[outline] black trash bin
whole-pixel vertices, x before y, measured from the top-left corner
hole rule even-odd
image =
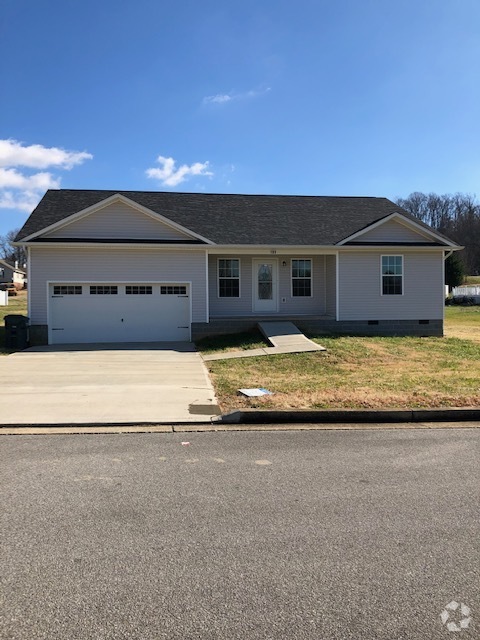
[[[21,350],[28,347],[29,339],[28,331],[29,325],[29,318],[21,315],[7,315],[5,318],[5,347],[8,349],[14,349]]]

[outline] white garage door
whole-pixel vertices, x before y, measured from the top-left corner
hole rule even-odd
[[[144,342],[190,340],[190,312],[189,285],[184,283],[55,283],[50,285],[49,300],[50,344],[121,342]]]

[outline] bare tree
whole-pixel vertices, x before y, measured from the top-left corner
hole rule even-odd
[[[427,194],[415,192],[406,197],[397,199],[397,204],[402,207],[421,220],[466,248],[460,254],[465,266],[466,272],[470,275],[480,274],[480,205],[474,195],[461,193],[438,195],[433,193]]]
[[[19,229],[15,229],[8,232],[4,235],[0,237],[0,257],[1,257],[13,265],[17,260],[20,267],[21,267],[26,263],[27,259],[26,253],[23,247],[12,246]]]

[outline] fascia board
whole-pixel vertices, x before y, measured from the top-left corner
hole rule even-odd
[[[224,245],[216,244],[214,248],[209,247],[209,253],[214,254],[238,252],[243,252],[246,254],[252,254],[260,252],[274,255],[279,252],[292,252],[290,253],[302,252],[302,253],[315,251],[335,253],[337,252],[337,248],[333,245],[250,245],[233,245],[235,244]]]
[[[11,243],[15,246],[20,246],[33,248],[47,248],[51,249],[60,248],[67,248],[71,249],[76,248],[86,248],[90,249],[101,248],[123,248],[136,250],[145,248],[149,249],[176,250],[180,249],[187,251],[206,251],[208,245],[202,244],[187,245],[182,243],[176,244],[143,243],[127,242],[118,243],[106,242],[48,242],[36,241],[34,242],[21,242]]]

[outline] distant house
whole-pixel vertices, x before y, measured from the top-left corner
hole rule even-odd
[[[25,285],[27,275],[25,270],[19,268],[17,262],[13,265],[2,259],[0,259],[0,283],[13,283],[18,290],[23,289]]]
[[[387,199],[370,197],[278,196],[113,191],[49,190],[19,233],[15,242],[28,250],[30,335],[33,343],[60,343],[137,342],[188,340],[208,335],[249,330],[260,320],[289,319],[304,331],[382,335],[443,335],[444,300],[444,258],[460,247]]]

